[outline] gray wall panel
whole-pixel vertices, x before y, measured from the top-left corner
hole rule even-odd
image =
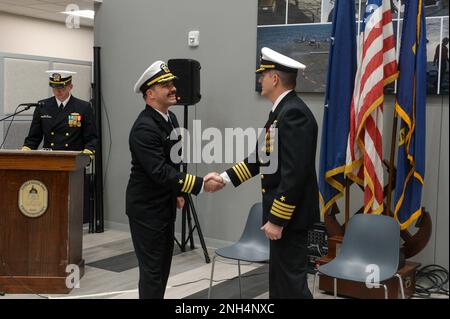
[[[441,138],[439,180],[437,211],[436,210],[437,215],[434,235],[436,239],[435,250],[434,255],[436,263],[442,265],[448,269],[449,269],[449,146],[449,102],[448,95],[442,99],[442,114],[441,121],[442,125],[441,130]]]
[[[437,217],[439,213],[437,204],[438,196],[440,171],[439,162],[440,141],[441,134],[442,100],[440,97],[432,96],[428,96],[427,101],[426,142],[426,156],[425,179],[425,185],[422,194],[422,205],[426,210],[430,212],[433,228],[433,234],[426,248],[419,254],[412,259],[412,260],[427,264],[434,261],[434,254],[436,242],[435,236],[437,229]],[[416,229],[412,225],[409,229],[414,233]],[[448,182],[448,174],[447,176],[447,184]]]
[[[4,64],[4,98],[3,102],[5,113],[9,114],[13,113],[17,106],[22,103],[36,102],[47,95],[48,89],[47,75],[45,72],[49,67],[49,63],[46,61],[41,61],[20,59],[6,58]],[[33,108],[21,114],[32,114],[34,110]]]
[[[22,147],[24,140],[28,133],[31,121],[14,121],[11,125],[4,146],[5,149],[18,149]],[[10,122],[6,122],[4,126],[4,136],[6,136],[6,133],[9,126]]]

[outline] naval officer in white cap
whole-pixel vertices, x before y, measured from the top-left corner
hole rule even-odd
[[[177,103],[176,90],[173,81],[176,77],[169,69],[164,61],[156,61],[144,71],[134,86],[134,92],[142,95],[146,104],[144,110],[140,113],[131,130],[129,137],[129,145],[131,153],[131,172],[126,192],[126,213],[129,219],[132,239],[139,265],[139,298],[144,299],[162,299],[164,295],[171,265],[174,243],[174,225],[176,214],[176,209],[184,206],[183,194],[199,194],[202,190],[213,191],[223,187],[223,183],[211,180],[203,186],[203,178],[198,176],[180,172],[180,164],[174,163],[170,157],[171,149],[178,141],[170,138],[173,129],[179,127],[176,115],[169,111],[169,107]]]
[[[43,105],[35,109],[28,136],[25,139],[22,150],[34,150],[38,148],[43,138],[43,148],[55,150],[77,151],[81,151],[93,157],[98,138],[92,108],[89,102],[74,97],[71,93],[73,88],[72,77],[76,72],[61,70],[50,70],[45,72],[49,75],[49,85],[51,88],[54,96],[40,101]]]
[[[277,129],[278,168],[274,174],[260,174],[261,167],[269,165],[261,160],[253,161],[248,158],[219,175],[227,183],[231,183],[236,187],[255,176],[261,175],[263,211],[262,230],[270,241],[269,298],[313,298],[307,284],[307,234],[312,225],[319,220],[319,203],[315,161],[318,128],[315,118],[307,106],[294,92],[298,70],[304,69],[305,65],[267,47],[261,49],[260,65],[256,72],[260,74],[261,94],[272,103],[271,111],[265,126],[266,130],[265,142],[272,141],[270,134]],[[266,145],[265,151],[268,155],[272,152],[274,145]],[[215,173],[210,173],[204,179],[208,180]]]

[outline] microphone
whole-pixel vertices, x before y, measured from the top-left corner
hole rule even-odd
[[[39,102],[35,103],[23,103],[18,106],[26,106],[27,108],[34,107],[42,107],[44,106],[44,102]]]

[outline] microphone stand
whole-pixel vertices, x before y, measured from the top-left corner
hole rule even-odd
[[[16,111],[14,113],[7,116],[1,119],[0,118],[0,122],[7,120],[7,119],[15,116],[23,112],[28,110],[33,106],[29,105],[26,105],[25,108],[19,111]],[[17,110],[18,107],[23,106],[24,106],[24,105],[20,104],[16,109]]]
[[[9,132],[10,127],[15,116],[23,112],[28,110],[32,107],[34,106],[30,105],[19,104],[16,108],[15,112],[1,119],[0,118],[0,122],[2,122],[12,117],[13,119],[11,120],[6,133],[0,146],[0,149],[2,149],[5,143],[7,136]],[[17,111],[18,108],[22,106],[25,106],[25,108],[19,111]]]

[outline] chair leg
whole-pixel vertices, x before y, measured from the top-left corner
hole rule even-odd
[[[241,273],[240,260],[238,260],[238,270],[239,286],[239,291],[240,299],[242,299],[241,281]]]
[[[319,273],[317,270],[315,274],[314,273],[313,284],[313,297],[315,296],[316,288],[316,281],[319,275]]]
[[[337,278],[334,278],[334,299],[337,299]]]
[[[385,299],[388,299],[388,289],[386,285],[384,284],[381,285],[384,287],[385,295]]]
[[[211,295],[212,285],[213,281],[214,269],[216,257],[216,255],[213,256],[211,271],[211,274],[209,287],[208,294],[208,299],[210,299]]]
[[[400,290],[401,292],[402,299],[405,299],[405,295],[404,291],[403,282],[401,275],[397,274],[394,275],[399,279]]]

